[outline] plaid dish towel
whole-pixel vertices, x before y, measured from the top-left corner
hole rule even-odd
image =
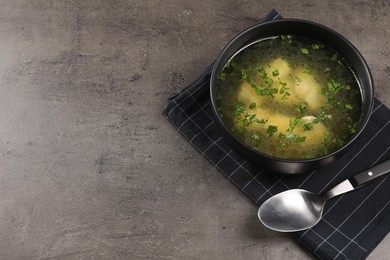
[[[273,195],[288,189],[299,188],[306,189],[313,192],[320,193],[359,172],[390,158],[390,110],[382,103],[376,99],[371,118],[366,128],[349,150],[341,159],[322,169],[304,174],[292,175],[279,175],[270,173],[240,157],[226,143],[216,128],[212,115],[212,107],[210,102],[209,87],[212,64],[194,81],[173,97],[169,98],[168,103],[162,113],[176,129],[210,161],[227,178],[259,206],[267,199]],[[317,257],[323,259],[365,259],[390,230],[390,177],[385,177],[363,187],[358,190],[342,195],[327,202],[324,210],[323,219],[314,227],[304,231],[293,233],[293,236],[309,249]],[[274,10],[266,16],[265,21],[283,18]]]

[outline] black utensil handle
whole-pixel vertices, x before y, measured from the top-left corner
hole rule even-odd
[[[387,174],[390,172],[390,160],[387,160],[373,167],[358,174],[357,174],[349,179],[352,185],[356,188],[364,184],[366,184],[376,179],[377,178]]]

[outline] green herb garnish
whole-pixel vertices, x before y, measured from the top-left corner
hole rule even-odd
[[[249,109],[254,110],[256,107],[256,103],[254,102],[249,105]]]
[[[222,81],[226,80],[226,78],[227,74],[223,72],[223,73],[220,74],[218,78],[220,78],[218,79]]]
[[[354,109],[353,108],[350,104],[345,104],[345,109],[350,110]]]
[[[312,49],[313,49],[317,50],[321,48],[322,46],[316,43],[313,43],[312,45]]]
[[[241,76],[242,80],[247,80],[248,79],[248,75],[247,70],[243,69],[241,69]]]
[[[357,123],[353,124],[349,124],[348,126],[348,129],[351,135],[352,134],[356,133],[356,131]]]
[[[305,48],[301,48],[300,51],[304,54],[309,54],[309,50]]]
[[[287,99],[290,95],[290,93],[286,91],[283,95],[281,99],[283,100]]]
[[[292,36],[290,35],[281,35],[282,40],[285,42],[290,44],[292,41]]]
[[[242,125],[245,127],[247,127],[253,122],[251,121],[246,118],[242,120]]]
[[[286,82],[280,81],[279,82],[279,83],[282,87],[283,88],[287,90],[289,88],[286,88],[287,84]],[[281,94],[282,94],[282,93],[281,92]]]
[[[230,68],[234,70],[238,67],[237,63],[235,61],[231,60],[227,63],[226,68]]]
[[[256,94],[260,95],[261,96],[270,96],[272,98],[276,97],[273,95],[279,92],[277,88],[274,88],[266,87],[262,85],[257,85],[256,83],[252,84],[251,82],[251,86],[255,89]]]
[[[264,126],[268,121],[269,120],[255,118],[254,117],[253,122],[254,122],[258,123],[260,126]]]
[[[256,68],[257,71],[264,80],[267,76],[266,70],[265,70],[263,66],[260,66]]]
[[[273,125],[269,125],[266,131],[266,132],[269,137],[273,135],[273,134],[277,132],[278,127]]]
[[[332,115],[329,115],[325,114],[325,112],[321,110],[321,111],[316,117],[314,121],[316,123],[318,123],[325,120],[326,119],[332,119]]]
[[[303,69],[303,73],[310,75],[313,75],[312,69],[307,65],[306,64],[304,71]]]
[[[309,131],[313,129],[313,124],[311,123],[307,123],[303,124],[303,127],[304,131]]]
[[[342,87],[342,85],[333,80],[332,81],[327,83],[327,89],[332,92],[337,93]]]
[[[294,132],[293,131],[302,121],[302,119],[300,118],[295,118],[294,120],[290,120],[290,124],[289,122],[290,129],[289,127],[288,131]]]
[[[297,111],[301,114],[303,114],[304,111],[307,107],[307,102],[304,102],[302,103],[298,106]]]
[[[244,104],[245,106],[245,104],[241,102],[238,102],[235,106],[234,114],[237,119],[240,119],[243,112],[244,113],[245,111]]]
[[[273,80],[271,78],[267,77],[264,79],[264,80],[267,85],[270,86],[273,84]]]
[[[340,147],[345,144],[345,141],[340,138],[336,137],[334,137],[332,141],[333,145],[338,148],[339,147]]]

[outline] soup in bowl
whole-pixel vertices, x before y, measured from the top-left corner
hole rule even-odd
[[[326,165],[341,156],[362,131],[368,121],[374,99],[372,79],[368,67],[359,52],[343,37],[329,28],[311,22],[299,20],[281,20],[257,25],[247,30],[238,36],[225,48],[214,67],[211,80],[211,95],[214,111],[221,130],[229,144],[240,154],[246,158],[268,169],[284,173],[301,173]]]

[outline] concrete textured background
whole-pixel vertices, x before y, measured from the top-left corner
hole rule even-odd
[[[194,79],[218,54],[231,38],[275,8],[285,17],[309,19],[333,28],[345,36],[358,47],[370,66],[375,80],[377,97],[390,106],[390,65],[389,60],[390,50],[390,2],[386,0],[332,1],[328,0],[276,1],[245,0],[209,1],[175,0],[83,0],[2,0],[0,12],[0,259],[310,259],[314,257],[287,235],[269,231],[258,222],[254,205],[199,154],[160,114],[167,98]],[[388,236],[367,259],[389,259],[390,236]]]

